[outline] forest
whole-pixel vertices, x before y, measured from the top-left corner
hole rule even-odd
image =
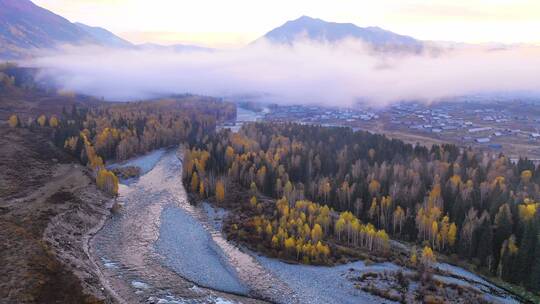
[[[193,143],[185,151],[183,177],[187,189],[196,197],[215,199],[218,203],[243,194],[238,202],[249,216],[233,223],[229,232],[230,237],[274,256],[308,264],[332,264],[343,247],[356,248],[383,256],[388,254],[390,237],[418,245],[423,258],[434,259],[433,251],[467,260],[482,270],[509,282],[523,285],[532,290],[540,290],[540,243],[538,239],[538,204],[540,193],[540,168],[527,159],[513,162],[505,156],[459,148],[453,145],[435,145],[430,148],[360,131],[354,132],[348,128],[332,128],[298,124],[252,123],[243,126],[238,133],[222,130]],[[410,255],[412,263],[417,259],[415,249]]]
[[[184,143],[194,143],[202,141],[203,137],[214,132],[217,123],[234,118],[236,114],[236,108],[234,104],[212,98],[186,95],[167,99],[140,102],[118,103],[110,103],[104,102],[94,106],[84,106],[84,104],[74,104],[69,107],[64,106],[61,113],[57,114],[20,117],[16,114],[10,115],[8,122],[11,127],[24,127],[33,130],[47,132],[55,145],[62,148],[90,167],[94,173],[97,185],[111,195],[116,195],[118,191],[118,179],[115,174],[105,168],[106,161],[121,161],[159,148],[175,146]]]

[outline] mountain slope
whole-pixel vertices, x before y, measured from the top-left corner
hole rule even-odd
[[[87,33],[100,44],[112,47],[129,48],[133,47],[132,43],[119,37],[107,30],[103,28],[90,26],[80,23],[75,22],[75,25]]]
[[[93,43],[96,41],[90,35],[64,18],[38,6],[27,0],[0,0],[0,57],[14,58],[26,53],[30,50],[44,48],[49,48],[61,43],[80,43],[84,42]]]
[[[88,26],[81,23],[73,23],[61,16],[57,15],[52,12],[38,6],[29,0],[0,0],[0,59],[16,59],[31,55],[36,50],[53,48],[59,45],[66,44],[76,45],[89,44],[93,44],[105,46],[126,48],[133,47],[131,43],[102,28]]]
[[[342,23],[328,22],[306,16],[303,16],[298,19],[286,22],[285,24],[269,32],[261,38],[273,43],[286,44],[294,44],[297,40],[305,39],[320,42],[324,42],[335,43],[347,38],[353,38],[361,40],[377,48],[403,49],[417,51],[422,50],[422,42],[408,36],[401,35],[376,27],[369,27],[363,28],[350,23]]]

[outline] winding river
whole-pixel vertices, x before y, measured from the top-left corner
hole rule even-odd
[[[222,267],[222,272],[230,274],[225,278],[229,281],[211,290],[195,283],[197,278],[185,275],[191,272],[198,273],[197,265],[204,265],[202,259],[220,250],[208,244],[203,252],[194,252],[201,249],[201,243],[208,242],[208,238],[198,238],[206,235],[202,226],[197,224],[182,208],[188,205],[187,197],[181,182],[181,163],[174,150],[154,152],[141,161],[150,169],[137,180],[120,185],[119,203],[123,205],[121,212],[113,215],[91,241],[92,254],[100,266],[108,285],[116,292],[119,299],[125,303],[218,303],[257,302],[234,294],[247,294],[234,272],[215,254],[205,273],[201,273],[201,279],[207,276],[212,276],[215,267]],[[180,272],[177,267],[171,267],[171,258],[181,258],[167,255],[184,249],[185,255],[194,259],[202,258],[199,262],[191,263],[192,267]],[[182,225],[190,226],[190,230],[183,230]],[[163,246],[170,241],[170,246]],[[140,158],[133,162],[141,162]],[[177,250],[169,249],[174,246]]]
[[[112,216],[92,241],[93,254],[100,260],[103,272],[108,282],[121,298],[128,302],[151,302],[192,303],[194,299],[200,302],[214,303],[218,300],[233,302],[255,302],[259,299],[281,303],[294,303],[295,296],[288,286],[260,264],[256,258],[229,243],[209,220],[207,210],[189,204],[181,179],[181,162],[176,150],[158,150],[151,154],[122,165],[139,165],[149,169],[138,180],[126,182],[120,185],[119,203],[123,205],[121,212]]]

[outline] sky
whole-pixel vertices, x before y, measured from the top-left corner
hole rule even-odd
[[[234,48],[245,45],[286,22],[304,15],[329,21],[354,23],[359,26],[378,26],[402,34],[409,35],[422,40],[450,41],[474,43],[540,43],[540,1],[534,0],[327,0],[190,0],[33,0],[37,4],[71,20],[94,26],[101,26],[134,43],[144,43],[149,42],[165,44],[186,43],[211,47]]]

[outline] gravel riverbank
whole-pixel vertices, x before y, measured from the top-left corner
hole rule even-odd
[[[302,265],[291,265],[275,259],[260,256],[258,259],[262,265],[278,275],[279,278],[283,280],[296,291],[301,303],[311,303],[315,304],[338,303],[348,304],[365,303],[395,303],[394,302],[382,299],[358,289],[354,288],[352,283],[347,279],[346,274],[352,269],[367,271],[374,271],[395,270],[398,266],[388,263],[366,267],[364,263],[360,261],[353,263],[331,267]]]
[[[174,269],[163,263],[163,256],[156,251],[154,245],[159,239],[162,220],[169,221],[168,211],[187,203],[187,198],[181,182],[181,163],[174,150],[164,151],[159,150],[140,159],[130,160],[124,164],[129,165],[138,164],[151,169],[139,178],[120,186],[119,202],[123,205],[122,210],[108,219],[103,227],[91,241],[91,254],[103,273],[108,284],[125,303],[262,303],[260,301],[198,286],[189,278],[184,277]]]

